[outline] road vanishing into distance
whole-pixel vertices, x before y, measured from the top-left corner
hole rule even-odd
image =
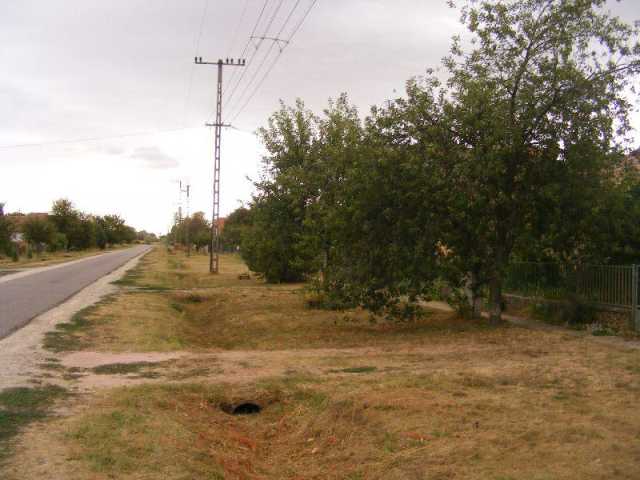
[[[0,277],[0,339],[29,323],[35,317],[62,303],[79,291],[120,267],[130,260],[152,248],[143,245],[87,258],[64,264],[44,268],[27,274],[21,273]]]

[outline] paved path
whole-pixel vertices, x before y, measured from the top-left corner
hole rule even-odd
[[[83,259],[70,263],[42,269],[32,273],[23,272],[19,274],[3,277],[0,283],[0,339],[25,325],[36,316],[58,305],[76,293],[124,264],[133,258],[149,250],[150,246],[137,246],[125,250],[121,250]]]

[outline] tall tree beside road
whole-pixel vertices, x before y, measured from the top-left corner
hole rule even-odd
[[[283,106],[269,118],[267,127],[260,129],[258,133],[266,147],[267,153],[263,160],[263,174],[259,181],[255,182],[257,192],[251,203],[251,223],[242,245],[241,253],[251,270],[262,273],[269,282],[300,281],[307,274],[316,270],[316,253],[300,241],[307,231],[305,221],[308,205],[314,196],[312,185],[308,180],[308,168],[313,162],[315,144],[317,140],[316,118],[299,100],[294,108]]]
[[[11,236],[14,230],[13,225],[9,218],[5,215],[4,210],[4,204],[0,202],[0,253],[5,253],[3,254],[9,255],[13,254],[13,248],[11,244]]]
[[[51,219],[59,233],[66,235],[69,233],[79,218],[79,213],[75,208],[72,202],[65,198],[54,200],[51,211]]]
[[[280,107],[260,134],[267,150],[264,173],[251,206],[251,224],[241,250],[250,267],[273,281],[297,280],[323,270],[324,290],[347,296],[372,310],[410,303],[427,293],[434,277],[444,277],[459,287],[465,287],[473,313],[479,314],[479,298],[488,288],[491,321],[502,321],[502,280],[510,260],[529,256],[536,249],[563,259],[586,260],[607,241],[608,218],[635,201],[634,181],[621,181],[622,158],[629,131],[628,115],[631,107],[624,94],[640,71],[639,31],[605,12],[606,0],[468,0],[460,17],[474,39],[465,53],[459,38],[453,41],[451,55],[443,60],[449,77],[444,83],[432,72],[408,82],[406,96],[374,109],[362,126],[343,96],[318,118],[299,101],[294,108]]]
[[[450,221],[442,238],[460,264],[460,274],[474,272],[476,285],[489,284],[491,319],[496,322],[501,320],[502,277],[514,249],[535,229],[535,236],[548,235],[549,218],[556,215],[565,226],[581,224],[595,212],[589,208],[572,209],[570,216],[558,205],[584,205],[605,190],[623,156],[623,141],[629,130],[628,116],[631,106],[623,94],[640,70],[640,49],[637,30],[605,12],[606,0],[530,0],[505,2],[493,1],[470,2],[462,11],[462,20],[476,39],[472,50],[464,53],[459,40],[454,41],[451,54],[444,63],[451,76],[443,87],[433,78],[412,86],[418,95],[426,95],[427,102],[438,106],[439,118],[430,118],[428,110],[413,109],[415,102],[408,101],[408,113],[417,119],[413,124],[418,135],[427,128],[441,129],[440,139],[431,137],[424,143],[419,137],[412,139],[425,146],[425,156],[432,165],[434,177],[449,186],[433,198],[446,207],[444,214]]]
[[[45,247],[51,245],[54,241],[56,233],[56,228],[48,218],[34,215],[28,216],[27,217],[22,227],[25,238],[38,252],[42,252]]]
[[[244,207],[240,207],[227,216],[221,236],[221,242],[225,250],[234,251],[240,247],[244,235],[250,224],[250,210]]]

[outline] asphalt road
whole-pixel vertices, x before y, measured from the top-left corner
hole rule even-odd
[[[76,293],[150,248],[149,246],[138,246],[127,249],[108,253],[74,262],[67,265],[65,264],[24,276],[16,275],[17,278],[4,277],[0,283],[0,338],[3,338],[15,330],[21,328],[38,315],[47,311],[65,301]]]

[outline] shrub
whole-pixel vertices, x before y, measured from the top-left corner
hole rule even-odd
[[[596,310],[593,306],[577,296],[571,296],[566,301],[560,302],[539,303],[534,305],[533,310],[534,316],[550,323],[570,326],[575,327],[583,327],[592,324],[596,321]]]
[[[596,320],[596,310],[593,306],[576,296],[571,296],[566,303],[563,304],[563,308],[561,310],[561,320],[566,324],[572,326],[583,326],[594,323]]]

